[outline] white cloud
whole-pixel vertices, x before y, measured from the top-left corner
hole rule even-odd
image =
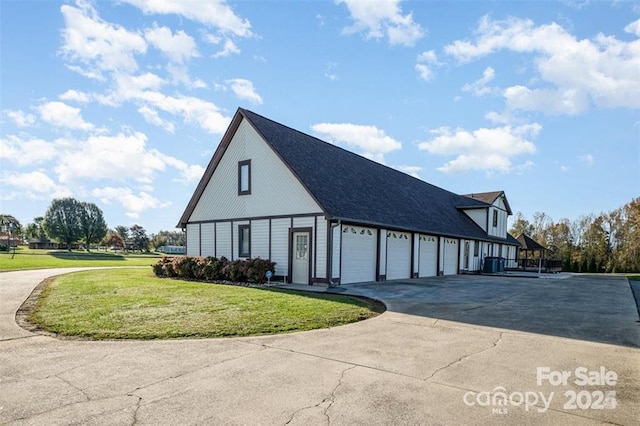
[[[432,68],[440,66],[443,64],[438,60],[436,53],[432,50],[421,53],[417,58],[417,64],[415,65],[415,69],[418,73],[420,78],[426,81],[431,79],[436,75]]]
[[[35,116],[29,113],[25,113],[21,110],[4,110],[3,113],[13,121],[17,127],[29,127],[35,124]]]
[[[378,162],[384,163],[384,155],[395,150],[401,149],[401,143],[386,135],[384,131],[375,126],[367,125],[359,125],[348,123],[320,123],[311,126],[312,130],[322,138],[329,142],[353,148],[357,148],[363,156]]]
[[[147,209],[164,208],[170,206],[171,202],[162,202],[147,192],[141,191],[136,194],[129,187],[108,187],[97,188],[92,190],[91,195],[99,199],[102,203],[107,204],[117,203],[121,205],[125,208],[127,216],[132,219],[139,219],[141,213]]]
[[[633,34],[639,37],[640,37],[640,19],[637,20],[625,26],[624,31],[628,33]]]
[[[539,84],[545,86],[530,88],[519,84],[508,88],[504,92],[508,108],[536,111],[552,114],[575,114],[586,110],[590,104],[607,108],[625,107],[638,108],[640,104],[640,39],[627,42],[619,40],[614,37],[597,34],[591,39],[578,40],[557,23],[537,26],[530,20],[511,18],[504,20],[493,20],[486,16],[479,21],[474,41],[455,41],[445,47],[445,52],[463,63],[503,50],[536,55],[533,62],[537,68]],[[637,21],[625,27],[626,32],[634,33],[640,25]]]
[[[396,169],[413,177],[420,179],[420,175],[418,174],[422,171],[422,167],[417,166],[413,166],[401,165],[399,166],[394,166],[392,167]]]
[[[413,21],[413,17],[411,13],[403,15],[399,6],[400,0],[383,0],[373,1],[351,0],[336,0],[336,4],[345,4],[349,11],[354,22],[352,26],[344,28],[343,33],[350,34],[361,32],[366,32],[365,38],[371,38],[378,39],[386,37],[390,45],[396,45],[413,46],[415,42],[424,36],[424,31],[420,25]]]
[[[148,42],[161,51],[174,63],[183,63],[188,61],[192,58],[200,56],[198,52],[196,44],[193,38],[185,33],[184,31],[180,30],[173,34],[170,28],[154,26],[145,30],[145,37]]]
[[[175,125],[171,122],[167,120],[163,120],[159,115],[157,111],[153,109],[148,106],[144,105],[139,108],[138,111],[148,123],[155,125],[164,129],[169,133],[173,134],[175,131]]]
[[[231,55],[232,54],[238,54],[241,52],[237,45],[232,41],[232,40],[228,39],[224,42],[222,49],[214,54],[213,56],[214,58],[227,57]]]
[[[250,80],[242,79],[232,79],[227,81],[227,83],[230,84],[231,89],[234,93],[239,99],[248,101],[253,104],[262,104],[263,101],[260,95],[256,92],[252,82]]]
[[[62,31],[64,42],[60,52],[69,59],[78,62],[85,66],[70,65],[69,68],[89,78],[104,79],[103,71],[119,71],[134,72],[138,67],[134,55],[145,53],[147,46],[143,37],[138,33],[129,31],[120,25],[108,23],[99,18],[96,11],[89,3],[78,1],[78,7],[67,5],[60,6],[65,22],[65,27]]]
[[[338,68],[338,63],[334,62],[328,62],[326,66],[324,76],[331,81],[337,81],[339,78],[336,72],[334,71]]]
[[[189,75],[187,67],[181,64],[177,65],[178,64],[169,63],[166,68],[173,80],[173,84],[181,83],[191,89],[201,89],[207,87],[206,83],[200,79],[192,79]]]
[[[229,5],[224,0],[198,1],[145,0],[123,0],[127,3],[131,4],[140,9],[146,14],[175,14],[200,23],[217,28],[221,33],[230,34],[241,37],[252,37],[251,26],[250,22],[237,16]]]
[[[68,90],[59,96],[59,99],[67,101],[73,101],[81,103],[85,103],[89,102],[90,98],[87,94],[81,91],[73,90]]]
[[[47,199],[59,197],[63,197],[72,195],[69,189],[56,184],[51,178],[41,171],[33,171],[26,173],[3,173],[2,177],[0,181],[3,187],[9,189],[9,191],[3,191],[2,199],[12,199],[18,197],[25,197],[31,199]],[[8,192],[13,189],[13,192]]]
[[[432,154],[447,156],[455,156],[457,157],[437,169],[447,173],[458,173],[476,170],[489,172],[498,171],[505,173],[515,170],[511,159],[524,154],[533,154],[537,151],[534,143],[530,139],[536,138],[541,128],[540,124],[534,123],[516,127],[508,126],[493,128],[482,128],[472,131],[457,129],[453,131],[447,127],[430,130],[436,137],[418,145],[419,149],[424,150]],[[533,163],[527,162],[523,166],[530,167]]]
[[[81,115],[81,110],[78,108],[72,107],[62,102],[56,101],[52,101],[43,104],[37,107],[42,119],[52,125],[57,127],[61,127],[78,130],[92,130],[94,127],[91,123],[85,122]]]
[[[54,144],[41,139],[29,139],[25,140],[17,136],[12,135],[8,135],[4,138],[0,138],[0,158],[5,159],[12,165],[16,165],[21,167],[38,165],[51,160],[55,158],[57,149]]]
[[[484,71],[482,77],[474,82],[465,84],[462,88],[462,91],[471,92],[475,96],[483,96],[490,93],[494,90],[486,85],[495,78],[495,70],[491,67],[487,67]]]
[[[586,154],[584,155],[578,156],[578,159],[587,166],[589,167],[594,165],[595,161],[595,159],[592,154]]]

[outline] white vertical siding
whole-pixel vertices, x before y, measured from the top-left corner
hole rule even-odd
[[[251,234],[251,257],[256,258],[269,259],[269,220],[255,220],[251,222],[250,236]]]
[[[200,256],[200,224],[187,224],[187,235],[186,256]]]
[[[489,224],[488,235],[495,236],[501,238],[506,238],[507,230],[507,223],[508,215],[506,211],[495,207],[489,207]],[[497,212],[497,226],[493,227],[493,219],[494,211]]]
[[[386,266],[387,260],[387,229],[379,229],[380,240],[379,253],[380,257],[379,266],[379,275],[383,275],[386,276],[387,270]]]
[[[419,273],[419,263],[420,241],[419,234],[412,234],[413,240],[413,266],[412,277],[416,276],[417,277]]]
[[[294,217],[293,220],[293,227],[295,228],[314,227],[314,217]]]
[[[331,278],[340,278],[340,274],[341,244],[342,226],[334,226],[332,229],[332,253]]]
[[[316,261],[315,266],[315,278],[326,278],[327,242],[327,221],[321,216],[317,216],[316,219],[317,222],[315,244],[316,248],[315,253],[315,257]]]
[[[319,213],[321,209],[294,175],[250,125],[243,119],[193,211],[189,221],[201,221],[233,218],[256,217],[290,214]],[[238,161],[251,160],[251,194],[238,196]]]
[[[288,263],[289,235],[289,231],[291,220],[287,218],[285,219],[274,219],[270,222],[272,227],[271,234],[271,261],[276,262],[276,275],[284,276],[288,276]]]
[[[215,246],[214,223],[202,223],[201,226],[201,251],[200,256],[215,256]]]
[[[225,257],[232,260],[231,233],[231,222],[220,222],[216,224],[216,258]]]
[[[483,208],[478,209],[469,209],[464,211],[480,228],[487,232],[487,209]]]

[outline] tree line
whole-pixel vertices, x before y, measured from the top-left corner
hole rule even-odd
[[[563,271],[580,272],[640,272],[640,196],[621,207],[606,213],[583,215],[572,221],[564,218],[556,222],[549,216],[542,212],[534,212],[532,220],[529,220],[519,211],[509,232],[516,237],[523,232],[548,249],[545,257],[563,260]]]
[[[137,223],[129,227],[121,225],[111,229],[107,226],[102,210],[95,203],[83,202],[70,198],[53,199],[44,216],[37,216],[32,222],[23,227],[13,215],[4,214],[0,215],[0,230],[7,233],[7,248],[11,246],[10,238],[20,238],[41,240],[50,239],[65,244],[69,250],[78,242],[82,243],[88,251],[95,244],[125,250],[132,250],[149,251],[150,247],[157,249],[162,246],[169,245],[184,245],[184,236],[182,232],[176,231],[162,231],[149,237],[145,229]]]

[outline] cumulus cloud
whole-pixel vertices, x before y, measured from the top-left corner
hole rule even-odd
[[[472,131],[461,129],[452,130],[446,127],[430,130],[434,137],[430,140],[419,144],[418,148],[432,154],[446,156],[455,156],[457,157],[437,169],[446,173],[458,173],[470,171],[502,172],[507,173],[523,165],[513,166],[512,160],[521,155],[536,153],[536,147],[531,140],[536,138],[541,128],[540,124],[534,123],[515,127],[508,126],[493,128],[482,128]],[[528,162],[523,166],[529,167],[534,163]]]
[[[7,191],[3,191],[2,199],[12,199],[18,197],[25,197],[31,199],[46,199],[71,196],[72,194],[68,188],[57,184],[47,175],[42,171],[31,171],[33,172],[22,173],[18,172],[14,173],[3,172],[0,182]]]
[[[377,162],[384,163],[384,156],[390,152],[401,149],[401,143],[389,136],[382,130],[370,125],[359,125],[348,123],[320,123],[311,126],[312,130],[321,138],[329,142],[351,148],[355,148],[364,156]]]
[[[89,78],[98,79],[104,79],[103,72],[108,71],[115,71],[134,72],[139,68],[134,55],[146,53],[147,45],[143,36],[139,33],[130,31],[117,24],[108,23],[99,18],[95,9],[88,2],[78,2],[77,7],[66,5],[60,6],[65,22],[65,26],[62,33],[64,43],[60,52],[67,58],[82,64],[82,66],[77,65],[69,66],[69,68]]]
[[[238,98],[242,100],[245,100],[253,104],[262,104],[263,101],[261,97],[256,91],[253,84],[250,80],[242,79],[236,78],[238,79],[231,79],[226,81],[230,86],[231,89]]]
[[[123,1],[130,4],[141,10],[146,14],[158,14],[162,15],[173,14],[216,28],[222,33],[242,37],[252,37],[250,21],[238,17],[225,0],[195,1],[140,0],[125,0]]]
[[[214,58],[227,57],[233,54],[238,54],[241,52],[236,43],[229,39],[227,39],[224,43],[221,50],[220,50],[213,55]]]
[[[29,127],[35,124],[35,116],[32,114],[23,112],[22,110],[4,110],[3,113],[14,122],[17,127]]]
[[[89,95],[81,91],[74,90],[70,89],[72,90],[68,90],[59,96],[59,99],[66,101],[72,101],[80,103],[87,103],[90,99]]]
[[[72,107],[62,102],[57,101],[53,101],[42,104],[36,108],[38,110],[42,119],[53,126],[67,128],[77,130],[90,130],[94,128],[92,124],[85,121],[84,120],[81,115],[81,110],[78,108]]]
[[[416,166],[401,165],[399,166],[394,166],[392,167],[396,169],[413,177],[420,179],[420,175],[418,174],[422,171],[422,167]]]
[[[121,205],[126,211],[126,215],[132,219],[139,219],[141,213],[146,210],[150,209],[163,208],[170,206],[171,202],[163,202],[145,191],[140,191],[136,194],[130,187],[114,187],[109,186],[105,187],[92,189],[91,195],[97,198],[104,204],[111,204],[116,203]]]
[[[18,136],[12,135],[8,135],[0,139],[0,158],[5,159],[11,164],[21,167],[38,165],[54,159],[57,154],[57,149],[55,144],[41,139],[24,139]]]
[[[169,133],[173,134],[175,131],[175,125],[171,122],[167,120],[162,119],[159,115],[157,111],[153,109],[146,105],[144,105],[137,109],[138,111],[148,123],[155,125],[164,129]]]
[[[192,58],[200,56],[194,39],[181,30],[173,34],[170,28],[166,27],[159,27],[155,25],[151,28],[145,29],[145,37],[148,42],[167,56],[173,63],[184,63]]]
[[[434,68],[443,65],[438,59],[436,54],[433,50],[429,50],[422,53],[417,57],[417,64],[415,65],[415,69],[418,73],[419,77],[424,80],[427,81],[431,80],[435,75]]]
[[[504,50],[535,55],[534,63],[536,67],[541,87],[527,87],[519,84],[508,88],[503,92],[509,109],[539,111],[551,114],[575,114],[586,110],[590,104],[607,108],[625,107],[638,108],[640,104],[640,39],[627,42],[600,33],[589,39],[578,39],[556,23],[536,26],[532,20],[509,18],[505,20],[493,20],[485,15],[476,27],[476,40],[457,40],[445,47],[445,52],[463,63]],[[638,20],[624,27],[626,32],[635,34],[640,24]]]
[[[486,85],[495,78],[495,70],[491,67],[487,67],[484,71],[482,77],[474,82],[465,84],[462,88],[463,91],[472,93],[473,95],[478,97],[486,95],[492,92],[494,90]]]
[[[595,159],[593,155],[591,154],[586,154],[584,155],[578,156],[578,159],[587,166],[591,166],[595,163]]]
[[[401,0],[385,0],[373,1],[351,0],[336,0],[336,4],[343,4],[347,7],[354,22],[352,26],[343,29],[343,34],[351,34],[364,32],[367,39],[380,39],[386,37],[390,45],[396,45],[413,46],[415,42],[423,37],[425,32],[421,26],[414,21],[411,13],[403,14],[399,4]]]

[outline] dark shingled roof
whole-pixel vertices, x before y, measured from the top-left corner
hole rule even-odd
[[[488,207],[486,203],[450,192],[380,164],[244,109],[238,110],[288,166],[319,204],[330,219],[443,235],[504,242],[504,239],[490,237],[459,208],[479,208]],[[512,236],[507,242],[518,245]]]
[[[521,248],[525,250],[546,250],[546,248],[525,234],[524,233],[519,235],[516,239],[520,244]]]

